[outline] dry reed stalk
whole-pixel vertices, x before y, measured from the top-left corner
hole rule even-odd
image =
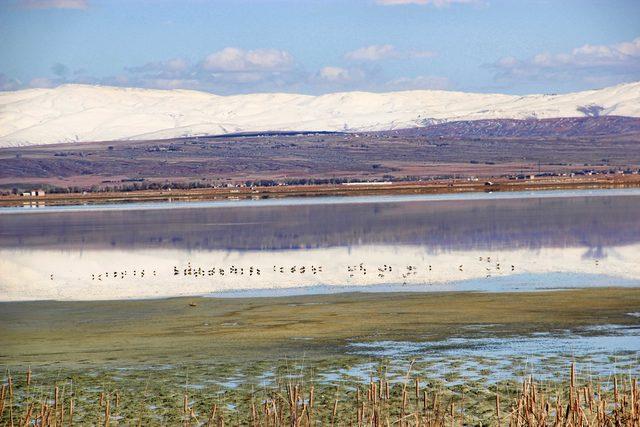
[[[74,399],[72,398],[70,399],[69,410],[69,426],[73,426],[74,405]]]
[[[4,412],[6,395],[7,395],[7,388],[5,384],[3,384],[0,391],[0,419],[1,419]]]
[[[104,425],[106,427],[108,427],[110,423],[110,398],[108,395],[105,402],[105,407],[104,418],[105,416]]]
[[[423,391],[423,401],[422,403],[423,407],[422,411],[423,415],[426,415],[427,413],[427,391]]]
[[[8,380],[9,398],[9,411],[10,427],[14,427],[13,418],[13,383],[12,378],[9,374]]]
[[[193,421],[197,424],[195,425],[200,425],[199,419],[198,418],[193,407],[190,407],[189,417],[188,421],[188,425],[191,425],[191,420],[195,420]]]
[[[437,427],[465,425],[468,420],[465,409],[465,393],[446,402],[436,391],[430,396],[418,379],[413,378],[415,388],[412,392],[416,397],[416,403],[413,407],[409,391],[404,385],[400,393],[394,393],[392,401],[382,397],[389,386],[387,381],[369,381],[367,399],[362,399],[362,384],[352,393],[348,391],[342,404],[338,388],[332,402],[316,408],[314,386],[290,383],[268,393],[260,405],[255,403],[256,396],[252,394],[243,409],[236,410],[237,420],[234,424],[264,427],[311,427],[319,424],[368,426]],[[531,378],[526,378],[510,406],[512,411],[503,414],[500,390],[495,388],[495,425],[501,426],[506,422],[509,427],[583,426],[640,427],[640,393],[637,380],[623,381],[622,386],[619,379],[615,380],[612,389],[602,389],[597,385],[579,385],[574,373],[573,383],[550,393],[548,384],[538,383]],[[22,411],[12,419],[6,416],[8,410],[3,409],[4,418],[0,422],[2,426],[16,426],[61,427],[74,424],[74,398],[66,396],[66,385],[56,386],[47,398],[34,402],[18,389],[14,391],[17,400],[16,407]],[[221,409],[213,401],[207,421],[201,423],[193,406],[189,405],[187,393],[182,405],[184,425],[224,426],[225,422]],[[104,412],[99,411],[97,425],[109,426],[120,401],[119,394],[103,394],[101,398]],[[5,402],[10,390],[6,385],[0,392]],[[611,403],[607,406],[607,397],[612,397]]]
[[[53,412],[54,423],[57,423],[58,419],[58,413],[59,393],[59,388],[57,385],[54,387]]]
[[[31,417],[33,409],[33,404],[28,404],[27,411],[25,415],[24,421],[20,422],[21,426],[26,427],[30,425]]]
[[[496,418],[497,426],[500,427],[502,423],[501,421],[500,406],[500,396],[498,390],[496,390],[495,405],[496,414]]]
[[[331,419],[331,426],[333,427],[335,422],[336,414],[337,416],[338,402],[338,398],[336,395],[336,397],[333,408]]]
[[[308,419],[309,425],[313,425],[313,419],[314,399],[314,387],[313,383],[310,387],[309,398],[309,402]],[[359,393],[359,388],[358,391]]]
[[[404,418],[405,413],[406,415],[407,403],[408,399],[407,392],[405,388],[403,388],[402,393],[402,411],[401,413]]]
[[[450,413],[451,417],[451,427],[455,427],[455,404],[452,400],[451,405]]]
[[[61,395],[60,400],[60,426],[63,426],[64,424],[65,410],[64,402],[65,390],[65,386],[63,386]]]
[[[251,407],[252,413],[252,425],[255,427],[257,424],[257,413],[255,405],[256,404],[252,401]]]

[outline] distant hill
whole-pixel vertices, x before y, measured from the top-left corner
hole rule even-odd
[[[554,132],[554,126],[561,132],[572,132],[566,129],[576,126],[577,132],[587,132],[590,125],[602,130],[608,126],[627,126],[606,121],[560,121],[552,124],[530,120],[537,119],[614,116],[640,117],[640,81],[597,90],[557,95],[531,95],[523,96],[426,90],[382,93],[355,92],[335,93],[317,96],[279,93],[267,93],[231,96],[220,96],[203,92],[180,90],[157,90],[79,85],[65,85],[50,89],[33,89],[11,92],[0,92],[0,147],[110,140],[145,140],[272,131],[328,131],[351,132],[379,131],[408,128],[422,128],[447,135],[457,132],[499,135],[503,132]],[[476,120],[481,123],[449,124],[444,127],[430,126],[435,124]],[[504,121],[500,119],[526,120],[524,123]]]
[[[514,119],[493,119],[469,121],[456,121],[430,125],[424,127],[380,132],[386,135],[438,138],[457,138],[461,139],[480,138],[544,138],[600,136],[634,134],[640,134],[640,118],[632,117],[608,116],[601,116],[597,117],[580,117],[518,120]]]

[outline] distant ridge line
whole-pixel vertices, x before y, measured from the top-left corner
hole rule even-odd
[[[640,133],[640,118],[621,116],[602,116],[600,117],[579,117],[535,119],[491,119],[452,121],[434,124],[422,127],[383,131],[378,133],[387,135],[461,138],[516,137],[562,137],[620,135]]]
[[[640,81],[600,89],[555,95],[511,95],[428,90],[377,93],[371,92],[344,92],[313,96],[301,94],[273,93],[221,96],[203,92],[174,90],[126,89],[105,86],[65,85],[49,89],[34,89],[12,92],[0,92],[0,147],[103,141],[154,140],[220,135],[265,135],[281,132],[305,133],[330,132],[364,133],[412,128],[438,129],[445,136],[448,132],[508,135],[515,123],[531,132],[547,135],[554,129],[544,130],[548,123],[528,120],[566,118],[566,122],[557,122],[557,131],[571,133],[568,128],[583,128],[584,124],[571,118],[596,118],[606,116],[640,117]],[[599,123],[589,130],[607,133],[616,128],[625,129],[626,125],[606,125],[613,122]],[[457,130],[450,123],[470,123],[474,121]],[[489,123],[483,131],[478,123]],[[519,123],[501,120],[525,120]]]
[[[199,139],[203,140],[214,139],[253,137],[299,136],[314,135],[356,135],[412,137],[441,138],[480,138],[565,137],[577,137],[623,135],[640,133],[640,118],[621,116],[603,116],[599,117],[581,117],[538,119],[496,119],[462,120],[431,124],[421,127],[369,132],[307,131],[283,131],[241,132],[219,135],[200,136],[173,138],[167,139],[176,141]]]

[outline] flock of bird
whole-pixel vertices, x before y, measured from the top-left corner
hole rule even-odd
[[[204,269],[202,267],[194,268],[189,261],[186,268],[180,269],[176,266],[173,267],[173,276],[179,276],[182,272],[182,276],[192,276],[196,277],[213,276],[217,274],[221,276],[230,275],[243,275],[254,276],[252,275],[261,276],[261,269],[255,266],[243,267],[238,267],[232,264],[229,268],[219,267],[215,267]],[[311,265],[309,269],[304,265],[299,267],[295,265],[290,267],[273,265],[273,272],[278,272],[282,274],[289,273],[293,274],[294,273],[304,274],[308,271],[314,275],[322,271],[323,266],[317,266]]]
[[[260,267],[254,266],[245,267],[232,265],[227,267],[214,267],[206,268],[193,266],[189,261],[185,267],[173,266],[173,276],[211,277],[216,276],[260,276],[263,272]],[[396,271],[400,276],[404,280],[417,275],[421,268],[415,265],[408,265],[398,268],[388,264],[374,267],[373,272],[378,278],[382,279]],[[91,280],[122,279],[129,277],[141,278],[158,275],[156,269],[148,273],[143,269],[130,271],[126,270],[91,274]],[[281,275],[306,274],[316,275],[323,272],[323,266],[319,265],[302,266],[294,265],[290,266],[280,265],[272,265],[272,271]],[[369,270],[363,262],[346,266],[348,277],[353,278],[357,276],[366,276]],[[495,264],[485,268],[487,272],[487,277],[491,277],[491,272],[502,268],[500,262],[495,262]],[[479,261],[491,264],[491,256],[487,257],[479,257]],[[429,264],[424,267],[424,272],[430,272],[435,268]],[[465,266],[461,264],[456,267],[460,272],[464,271]],[[510,264],[510,271],[515,271],[515,266]],[[53,280],[53,274],[50,279]]]
[[[123,279],[128,276],[129,272],[126,270],[122,271],[117,271],[100,273],[91,273],[91,280],[94,281],[94,280],[101,281],[109,278],[116,279],[118,278]],[[133,270],[131,276],[136,277],[145,278],[145,269],[140,270]],[[151,274],[153,276],[157,276],[156,270],[153,270]],[[53,281],[53,274],[52,279]]]
[[[209,268],[193,267],[189,261],[184,269],[173,265],[173,276],[183,276],[204,277],[232,275],[238,276],[261,276],[261,268],[255,266],[241,267],[233,265],[226,267],[213,267]],[[102,281],[108,279],[124,279],[128,277],[140,278],[157,276],[157,270],[147,273],[145,269],[136,269],[131,271],[126,270],[118,271],[117,270],[91,274],[91,281]],[[376,267],[373,271],[381,280],[394,271],[398,271],[405,284],[407,279],[418,274],[419,268],[415,265],[407,265],[397,269],[391,265],[384,264]],[[316,275],[323,272],[323,265],[301,266],[294,265],[290,266],[279,265],[273,265],[272,271],[281,274],[307,274]],[[489,264],[489,266],[485,266],[486,278],[491,278],[493,272],[505,270],[513,272],[517,269],[514,264],[504,267],[497,259],[493,264],[491,256],[484,257],[480,256],[477,261]],[[348,277],[367,276],[368,269],[363,262],[346,266]],[[425,272],[431,272],[434,267],[430,264],[425,266]],[[463,272],[465,267],[462,263],[456,267],[458,271]],[[599,259],[594,259],[595,266],[599,267]],[[50,280],[54,281],[54,274],[50,274]]]
[[[239,276],[260,276],[262,272],[261,268],[255,266],[241,267],[233,265],[226,267],[213,267],[209,268],[193,267],[189,261],[184,269],[173,265],[173,276],[183,276],[204,277],[232,275]],[[108,279],[124,279],[128,277],[142,278],[147,277],[154,277],[158,275],[156,270],[147,273],[145,269],[136,269],[131,271],[126,270],[118,271],[117,270],[91,274],[91,281],[102,281]],[[394,271],[398,271],[405,285],[407,279],[418,274],[419,268],[415,265],[407,265],[397,269],[391,265],[385,264],[375,267],[374,273],[381,280]],[[319,265],[303,266],[294,265],[290,266],[280,265],[272,265],[272,271],[281,274],[307,274],[316,275],[323,272],[323,266]],[[517,269],[514,264],[504,267],[497,259],[493,264],[491,256],[484,257],[480,256],[477,261],[489,264],[489,266],[485,266],[486,278],[491,278],[493,272],[505,270],[513,272]],[[363,262],[346,266],[348,276],[351,280],[357,276],[367,276],[368,269]],[[424,271],[428,273],[434,269],[433,265],[427,264]],[[456,267],[458,271],[463,272],[465,267],[462,263]],[[599,259],[594,259],[595,266],[599,267]],[[54,274],[50,274],[50,280],[54,281]]]

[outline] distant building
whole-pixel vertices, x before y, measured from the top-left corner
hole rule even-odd
[[[45,196],[45,191],[40,189],[36,190],[32,190],[29,192],[23,192],[22,195],[24,197],[40,197]]]
[[[358,186],[377,185],[390,185],[394,183],[390,181],[364,181],[362,182],[348,182],[342,183],[342,185],[347,186]]]

